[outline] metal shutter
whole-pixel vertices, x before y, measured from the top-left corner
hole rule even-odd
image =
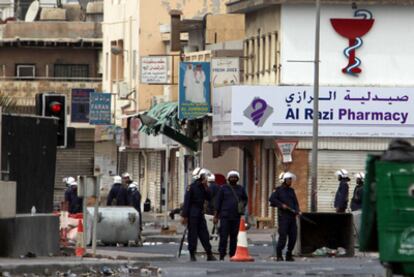
[[[128,152],[127,158],[128,157],[127,167],[127,171],[132,175],[132,179],[136,182],[137,182],[139,191],[143,192],[142,191],[141,184],[139,176],[139,159],[140,153],[138,152]]]
[[[349,183],[349,201],[351,200],[353,191],[355,187],[355,180],[354,175],[358,172],[365,171],[365,163],[368,152],[364,151],[326,151],[320,150],[318,154],[318,212],[331,212],[335,211],[333,205],[336,191],[339,183],[335,174],[336,171],[340,169],[345,169],[349,172],[349,176],[351,180]],[[310,200],[311,178],[309,178],[309,210],[310,208]],[[310,151],[309,156],[309,163],[311,164],[312,155]]]
[[[59,202],[63,200],[66,187],[62,180],[64,177],[71,176],[75,177],[79,175],[93,175],[94,159],[94,130],[86,129],[76,129],[76,143],[75,148],[69,149],[57,149],[55,183],[55,189],[54,198],[55,202]]]
[[[148,197],[151,201],[152,206],[155,212],[160,212],[161,202],[161,169],[162,157],[161,152],[148,152],[148,184],[149,186]]]

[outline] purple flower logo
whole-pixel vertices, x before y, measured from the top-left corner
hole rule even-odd
[[[267,104],[265,100],[259,97],[255,97],[249,106],[245,109],[243,114],[248,118],[253,121],[253,122],[256,126],[261,127],[263,126],[265,122],[273,112],[274,108]]]

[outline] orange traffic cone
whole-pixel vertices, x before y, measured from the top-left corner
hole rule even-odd
[[[75,253],[77,257],[82,257],[85,253],[84,239],[83,228],[83,224],[81,219],[79,219],[77,229],[77,237]]]
[[[237,247],[236,252],[234,256],[230,258],[230,261],[239,262],[249,262],[254,261],[254,258],[253,258],[249,255],[247,239],[246,231],[245,226],[245,221],[243,217],[242,217],[240,221],[240,225],[239,230],[237,241]]]

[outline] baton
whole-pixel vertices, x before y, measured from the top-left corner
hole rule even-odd
[[[301,218],[309,223],[314,224],[312,225],[317,225],[317,223],[305,216],[301,214],[300,214],[296,211],[290,207],[285,204],[286,208],[286,209],[295,214],[298,214]]]
[[[217,240],[218,238],[218,233],[217,235],[218,231],[217,224],[214,224],[213,227],[210,237],[210,240]]]
[[[183,236],[182,236],[178,252],[178,259],[181,255],[181,254],[183,246],[187,232],[188,231],[188,227],[186,226],[185,230],[184,228]]]

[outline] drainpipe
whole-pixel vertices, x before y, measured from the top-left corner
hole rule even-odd
[[[144,151],[141,152],[141,153],[144,159],[144,179],[143,190],[142,194],[144,201],[148,198],[148,157],[146,152]]]

